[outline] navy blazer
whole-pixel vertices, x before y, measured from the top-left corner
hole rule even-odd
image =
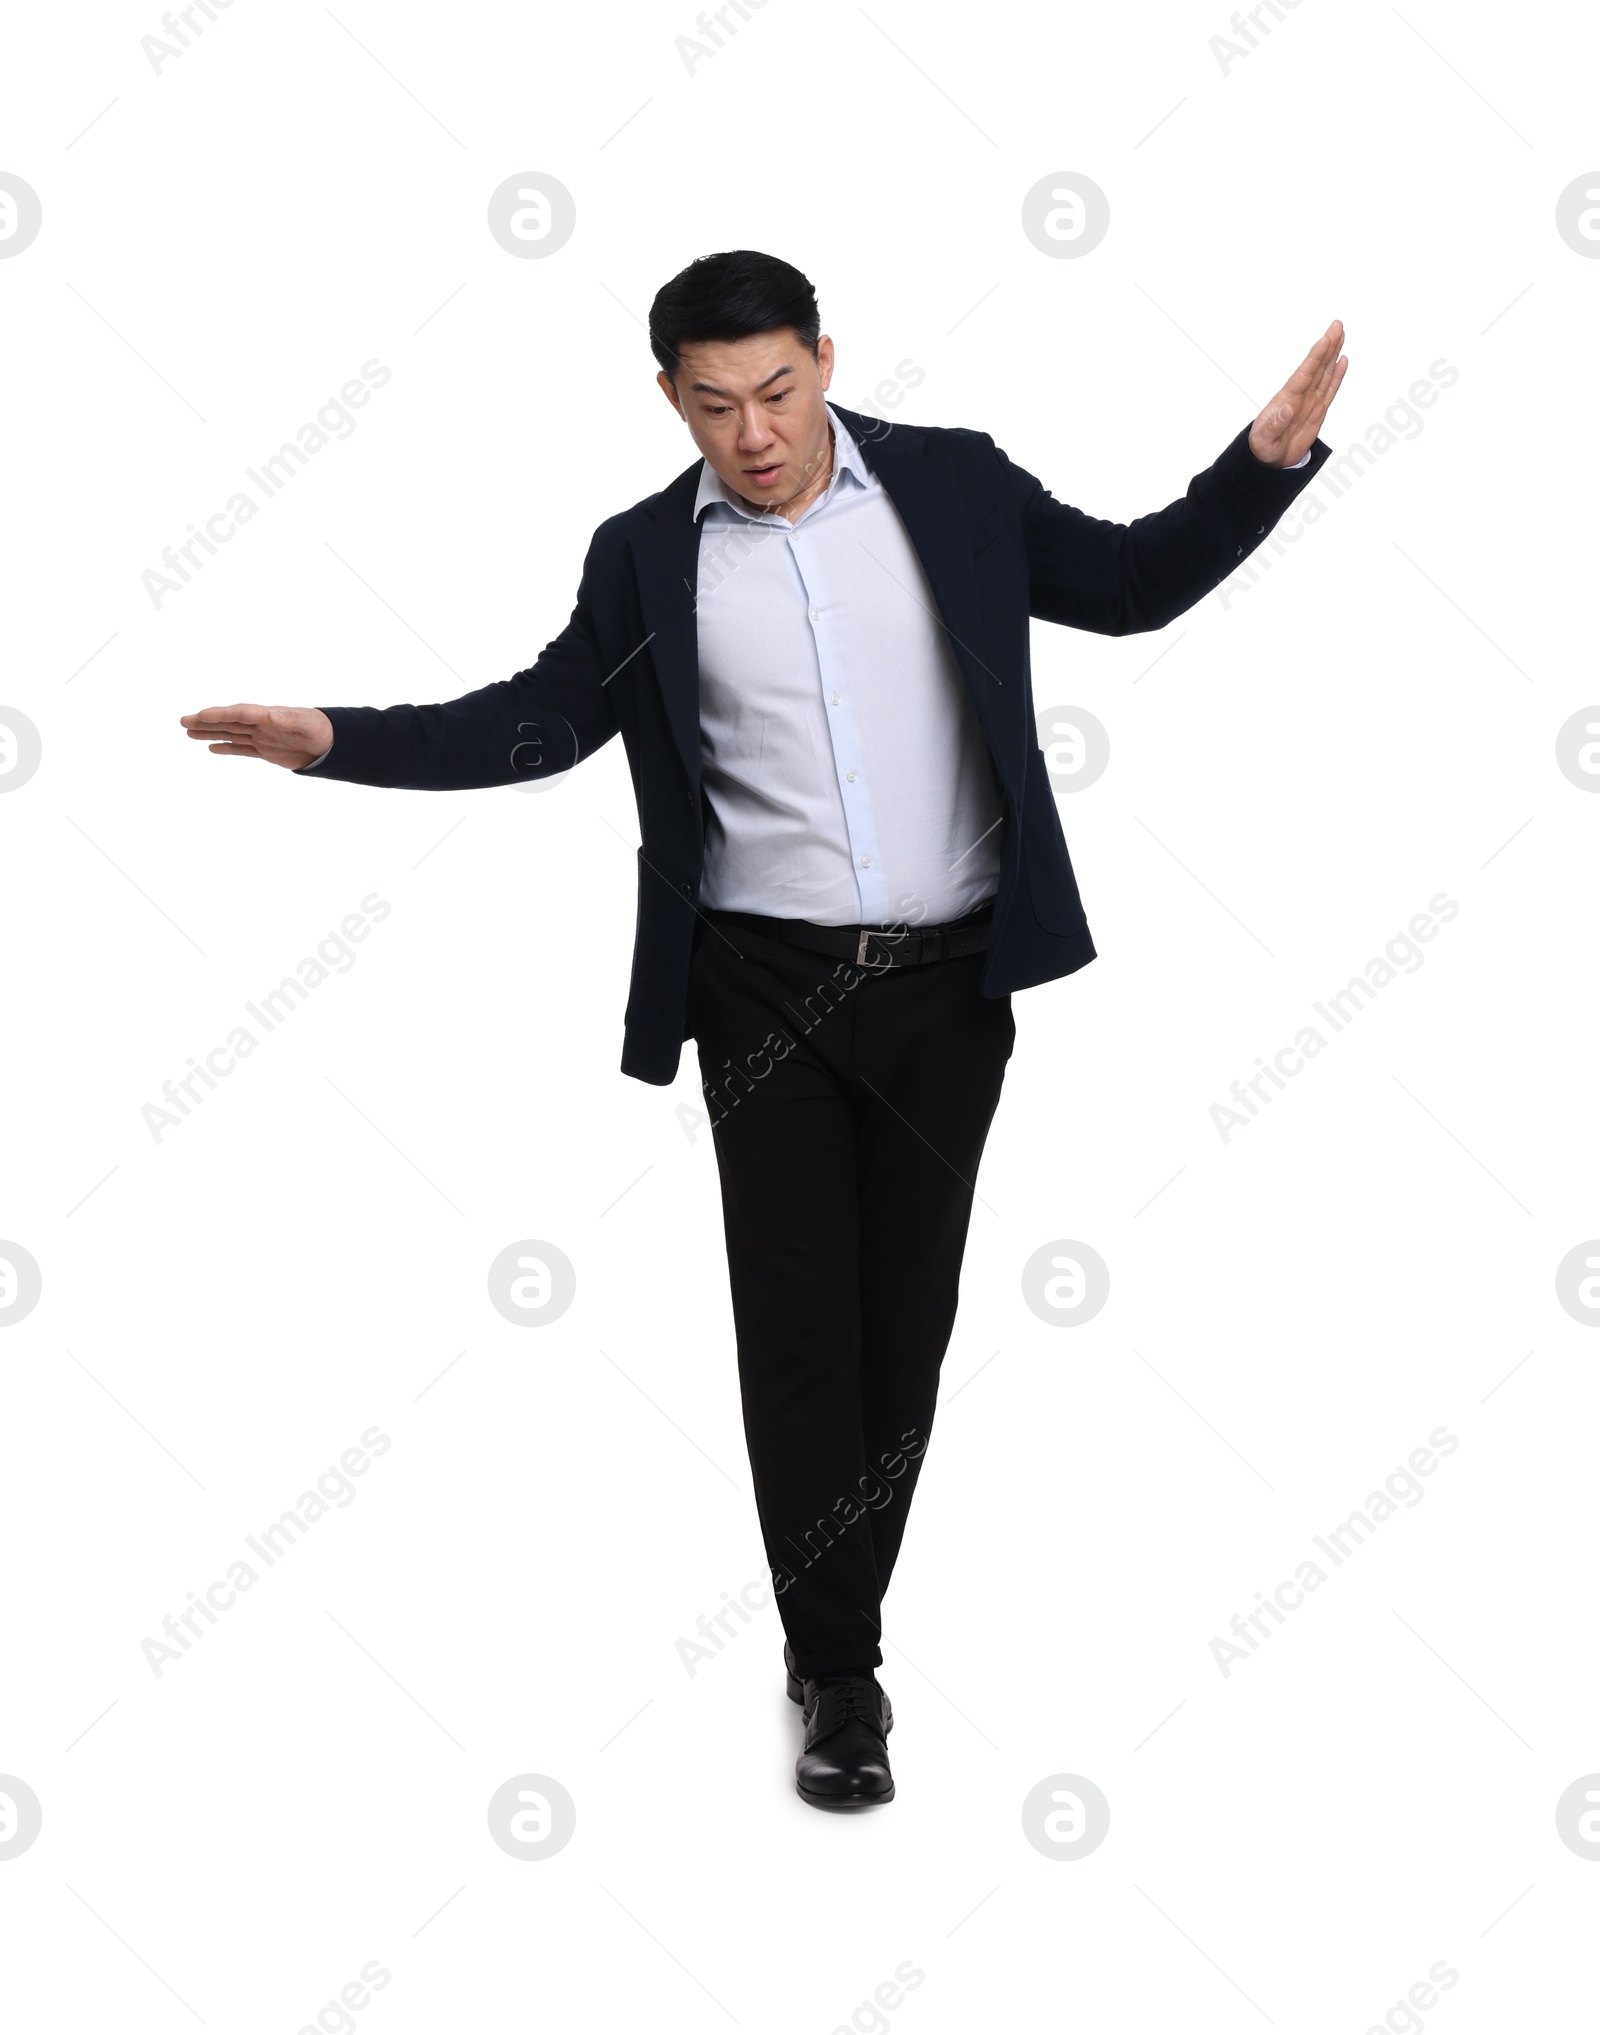
[[[998,889],[980,989],[991,998],[1073,972],[1095,956],[1038,738],[1030,677],[1029,617],[1114,636],[1160,629],[1199,600],[1253,551],[1331,453],[1319,438],[1307,465],[1292,472],[1265,466],[1249,451],[1247,426],[1170,506],[1124,525],[1091,517],[1057,500],[980,431],[884,423],[835,406],[901,516],[927,576],[991,757],[1004,811]],[[667,487],[601,524],[592,535],[571,620],[528,669],[443,704],[328,708],[335,746],[310,776],[423,791],[488,787],[566,771],[621,733],[634,785],[641,833],[635,942],[621,1063],[623,1073],[659,1086],[675,1080],[685,1036],[686,989],[702,866],[704,828],[695,593],[700,532],[692,511],[702,465],[698,458]]]

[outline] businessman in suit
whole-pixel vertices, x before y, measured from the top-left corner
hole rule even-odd
[[[639,809],[638,915],[620,1068],[645,1083],[669,1085],[693,1037],[719,1168],[743,1414],[760,1526],[786,1636],[787,1685],[805,1720],[795,1784],[808,1803],[849,1808],[892,1799],[889,1701],[879,1682],[881,1610],[931,1432],[979,1161],[1015,1036],[1009,993],[1070,973],[1095,957],[1036,732],[1029,663],[1029,617],[1114,636],[1161,628],[1198,601],[1258,545],[1330,453],[1317,432],[1347,370],[1336,320],[1261,414],[1165,509],[1120,526],[1062,504],[978,430],[886,425],[826,401],[835,361],[810,282],[786,262],[746,250],[701,258],[661,288],[649,317],[659,382],[700,455],[673,481],[593,532],[570,622],[528,669],[441,705],[303,708],[237,704],[182,717],[190,738],[312,776],[415,790],[452,790],[549,779],[622,735]]]

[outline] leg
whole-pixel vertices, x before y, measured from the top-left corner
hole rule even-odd
[[[857,1181],[861,1218],[861,1390],[864,1452],[869,1474],[880,1480],[870,1511],[880,1593],[888,1588],[933,1422],[942,1359],[952,1331],[976,1174],[1016,1034],[1008,997],[987,1000],[978,993],[982,955],[887,975],[869,984],[857,1011],[856,1073],[865,1098],[858,1143]]]
[[[729,1266],[743,1413],[761,1527],[779,1610],[803,1680],[844,1666],[876,1666],[879,1588],[863,1483],[856,1108],[846,1089],[841,1062],[848,1059],[856,992],[821,992],[834,973],[830,961],[738,929],[726,941],[714,926],[702,932],[691,977],[690,1014],[714,1128]]]

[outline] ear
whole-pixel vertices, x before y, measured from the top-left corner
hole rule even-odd
[[[687,422],[686,416],[678,397],[674,384],[670,376],[664,370],[659,372],[656,378],[658,383],[677,414]]]
[[[824,334],[819,337],[817,359],[821,387],[825,392],[831,384],[835,358],[833,344],[830,336]]]

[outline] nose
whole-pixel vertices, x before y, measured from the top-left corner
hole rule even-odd
[[[752,453],[762,451],[774,442],[765,411],[759,404],[752,404],[741,410],[738,440],[738,448],[741,453]]]

